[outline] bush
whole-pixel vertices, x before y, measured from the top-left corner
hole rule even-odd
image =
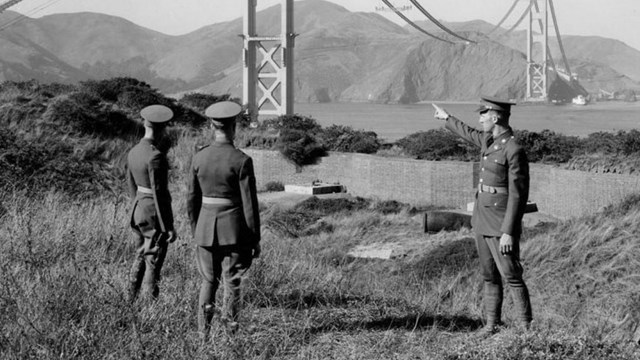
[[[196,93],[188,93],[183,96],[178,102],[183,105],[191,108],[199,112],[204,113],[207,107],[215,103],[222,101],[226,101],[230,99],[230,94],[219,95]]]
[[[372,154],[377,152],[380,148],[380,143],[375,132],[356,130],[349,126],[333,125],[323,130],[321,138],[329,151],[346,152]]]
[[[270,192],[280,192],[285,190],[284,186],[281,182],[277,181],[270,181],[265,184],[264,189],[265,191]]]
[[[280,131],[280,135],[276,144],[277,149],[282,153],[284,157],[292,162],[299,167],[307,165],[316,164],[319,160],[319,158],[327,155],[325,147],[317,141],[315,137],[306,132],[299,130],[286,129]]]
[[[315,119],[310,117],[306,117],[296,114],[292,115],[283,115],[276,118],[266,120],[259,125],[259,129],[291,130],[296,130],[315,135],[321,133],[322,129]]]
[[[545,129],[539,133],[525,130],[515,130],[515,136],[519,144],[523,146],[527,154],[529,162],[549,162],[564,163],[568,161],[581,150],[582,144],[579,138],[575,136],[567,136],[556,133],[550,130]]]
[[[92,80],[80,82],[80,90],[94,95],[100,98],[101,100],[114,103],[118,101],[119,96],[124,92],[125,88],[135,88],[144,89],[150,92],[156,92],[151,87],[151,86],[144,82],[130,77],[120,77],[104,80]]]
[[[415,133],[398,140],[396,144],[403,149],[405,152],[418,159],[431,160],[457,160],[468,161],[477,159],[479,151],[477,147],[461,141],[459,137],[445,129],[433,129],[431,130]]]

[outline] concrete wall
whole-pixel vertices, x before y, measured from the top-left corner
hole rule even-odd
[[[386,200],[395,200],[416,205],[425,204],[452,207],[465,207],[467,203],[473,201],[474,186],[477,182],[478,163],[445,161],[427,161],[346,153],[331,153],[317,164],[298,169],[292,164],[285,160],[279,152],[262,150],[244,149],[246,153],[252,156],[259,190],[269,181],[277,181],[283,184],[308,185],[317,180],[327,183],[338,183],[345,186],[350,194],[355,196],[370,197]],[[631,175],[601,174],[560,169],[552,166],[531,164],[531,177],[530,200],[536,202],[540,211],[561,218],[576,216],[595,211],[640,190],[640,177]]]

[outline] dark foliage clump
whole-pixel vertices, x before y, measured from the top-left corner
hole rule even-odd
[[[281,182],[277,181],[268,181],[264,186],[264,191],[271,192],[278,192],[286,190],[284,186]]]
[[[43,190],[54,189],[65,192],[73,196],[80,197],[94,196],[109,191],[115,191],[118,187],[118,178],[119,174],[108,170],[109,165],[107,160],[95,153],[78,151],[75,144],[59,140],[60,138],[43,136],[39,138],[26,140],[11,130],[4,130],[0,135],[0,171],[3,175],[0,179],[0,189],[29,189],[31,194],[36,196]]]
[[[195,110],[202,113],[211,105],[218,102],[230,100],[230,94],[218,95],[198,93],[188,93],[179,99],[179,103]]]
[[[68,96],[59,97],[51,101],[43,117],[42,126],[46,128],[48,132],[53,133],[82,136],[96,136],[103,139],[114,138],[129,138],[134,137],[143,132],[141,123],[132,120],[123,113],[113,110],[109,107],[103,107],[99,98],[87,93],[73,93]]]
[[[299,211],[315,213],[321,216],[325,216],[342,212],[349,212],[356,211],[368,208],[370,206],[370,202],[363,198],[358,197],[353,200],[344,198],[324,199],[320,199],[314,196],[296,205],[295,209]]]
[[[394,200],[386,200],[375,203],[374,210],[383,214],[396,214],[406,209],[410,209],[408,205]]]
[[[300,167],[317,163],[321,157],[327,156],[326,148],[320,143],[318,141],[316,137],[302,130],[292,129],[280,130],[280,134],[276,143],[276,149],[282,153],[284,157],[292,162],[297,166]]]
[[[305,117],[298,114],[293,115],[283,115],[276,118],[266,120],[258,127],[261,129],[274,129],[279,131],[286,130],[295,130],[304,132],[311,135],[318,135],[322,130],[321,126],[317,122],[316,120],[310,117]]]
[[[533,132],[525,130],[516,130],[515,135],[517,140],[524,148],[530,162],[541,162],[564,163],[568,161],[581,150],[581,143],[579,138],[575,136],[568,136],[556,133],[550,130],[544,130],[540,132]]]
[[[128,91],[134,91],[134,89],[143,90],[148,90],[145,92],[154,92],[150,85],[142,81],[128,77],[119,77],[103,80],[89,80],[80,83],[80,91],[92,94],[104,101],[113,103],[118,102],[119,98]],[[146,104],[138,107],[141,108],[150,104]],[[128,104],[131,105],[130,101]]]
[[[420,132],[409,135],[397,141],[397,145],[406,151],[405,152],[413,156],[417,159],[430,160],[456,160],[469,161],[477,159],[479,150],[474,146],[461,141],[457,136],[445,129],[434,129],[426,131]]]
[[[365,131],[355,130],[349,126],[333,125],[322,131],[322,138],[324,143],[329,151],[346,152],[373,154],[377,152],[381,146],[376,133],[371,131]]]

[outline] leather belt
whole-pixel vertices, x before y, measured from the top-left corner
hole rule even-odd
[[[207,197],[203,196],[202,198],[202,202],[203,204],[224,205],[232,205],[238,203],[238,201],[234,201],[234,199],[227,198],[213,197]]]
[[[497,187],[489,186],[482,184],[478,184],[478,191],[481,192],[486,192],[495,194],[496,193],[508,193],[508,188],[504,187]]]
[[[150,188],[144,187],[142,186],[138,186],[137,189],[138,192],[148,194],[153,194],[153,190]]]

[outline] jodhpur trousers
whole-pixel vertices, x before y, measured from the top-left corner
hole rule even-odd
[[[129,297],[131,301],[136,299],[141,289],[144,295],[149,295],[153,298],[157,298],[159,294],[159,288],[158,284],[160,280],[162,267],[166,256],[168,245],[163,233],[152,228],[139,227],[134,229],[135,237],[135,255],[133,263],[130,270],[129,279]]]
[[[241,299],[241,293],[240,289],[242,278],[251,265],[252,261],[251,250],[240,250],[235,246],[222,246],[202,247],[198,246],[196,252],[196,258],[199,272],[202,278],[199,297],[198,312],[198,320],[201,330],[210,324],[215,306],[215,298],[218,287],[222,281],[224,291],[222,305],[219,309],[223,320],[237,323]]]

